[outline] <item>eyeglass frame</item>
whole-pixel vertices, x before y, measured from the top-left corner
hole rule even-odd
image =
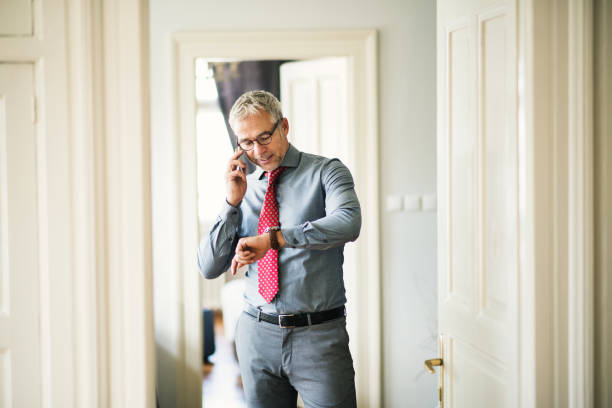
[[[272,138],[283,118],[280,118],[276,123],[271,131],[266,131],[259,134],[254,140],[248,139],[242,141],[237,143],[240,148],[244,151],[252,151],[255,147],[255,142],[261,146],[270,144],[272,142]],[[241,144],[245,142],[253,143],[249,149],[245,149]],[[264,138],[262,142],[261,138]]]

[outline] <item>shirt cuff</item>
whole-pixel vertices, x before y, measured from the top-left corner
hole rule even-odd
[[[286,228],[281,226],[281,232],[286,242],[286,246],[292,248],[303,246],[305,246],[307,242],[303,229],[303,225],[294,226]]]

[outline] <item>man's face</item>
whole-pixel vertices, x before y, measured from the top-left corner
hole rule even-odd
[[[250,161],[267,171],[271,171],[279,167],[289,147],[287,138],[288,128],[288,124],[287,119],[283,118],[272,134],[269,144],[264,145],[254,142],[252,150],[245,152]],[[234,123],[233,129],[238,138],[238,143],[248,140],[254,141],[263,136],[268,136],[273,129],[276,123],[271,118],[270,114],[264,111],[257,114],[248,116]]]

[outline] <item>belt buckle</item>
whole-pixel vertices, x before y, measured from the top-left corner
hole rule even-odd
[[[285,317],[291,317],[296,315],[294,314],[279,314],[278,317],[279,328],[294,328],[297,326],[293,325],[289,326],[284,326],[282,323],[282,318]]]

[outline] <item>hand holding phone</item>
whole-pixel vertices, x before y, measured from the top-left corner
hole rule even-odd
[[[227,201],[230,205],[237,206],[239,205],[246,192],[247,185],[246,180],[246,165],[240,158],[245,152],[238,146],[230,159],[226,171],[226,197]]]
[[[237,165],[234,170],[238,170],[239,171],[244,172],[243,167],[239,165]],[[243,157],[242,154],[241,154],[238,159],[240,161],[243,163],[244,163]],[[241,146],[237,146],[236,150],[244,153],[244,151],[239,147]],[[244,167],[246,170],[246,165]]]

